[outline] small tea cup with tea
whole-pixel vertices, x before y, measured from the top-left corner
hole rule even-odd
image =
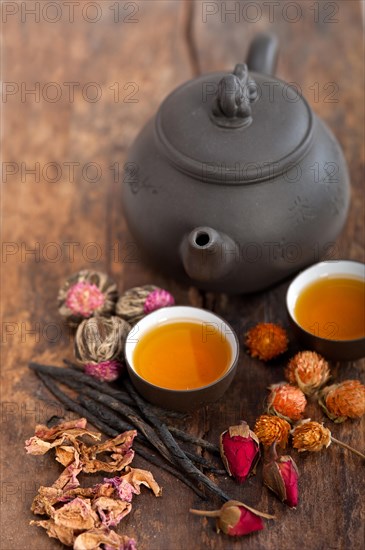
[[[355,261],[340,260],[320,262],[303,271],[293,280],[288,289],[286,299],[287,308],[292,326],[298,338],[307,348],[315,350],[327,358],[335,360],[354,360],[365,356],[365,264]]]
[[[237,336],[227,322],[211,312],[198,308],[187,306],[174,306],[160,309],[148,315],[136,324],[128,335],[125,347],[125,354],[128,371],[132,382],[138,392],[150,402],[166,408],[182,411],[189,411],[219,399],[228,388],[235,375],[239,352],[239,346]]]

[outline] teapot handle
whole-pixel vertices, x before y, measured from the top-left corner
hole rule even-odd
[[[268,75],[272,75],[275,73],[277,64],[279,46],[278,39],[275,35],[267,33],[263,33],[258,35],[257,35],[251,43],[247,57],[247,64],[249,71],[261,73]]]

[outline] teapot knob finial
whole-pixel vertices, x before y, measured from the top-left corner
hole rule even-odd
[[[257,97],[257,90],[255,81],[249,77],[247,64],[237,64],[232,74],[227,75],[220,80],[217,93],[213,103],[212,116],[215,121],[219,126],[236,128],[249,125],[252,121],[250,103],[254,101]]]

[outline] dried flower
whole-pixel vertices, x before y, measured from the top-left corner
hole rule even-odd
[[[263,467],[263,478],[264,484],[276,494],[279,498],[279,499],[290,507],[296,507],[298,503],[298,480],[299,474],[298,469],[294,461],[290,456],[286,455],[279,458],[276,452],[276,444],[274,443],[270,449],[269,459],[265,463]]]
[[[288,421],[298,421],[302,416],[307,403],[304,393],[298,388],[285,383],[280,383],[269,386],[271,392],[268,398],[268,413],[271,414],[276,415]]]
[[[70,325],[76,326],[83,320],[90,317],[100,315],[109,315],[114,311],[115,303],[117,299],[117,288],[115,282],[111,279],[106,274],[94,271],[82,270],[70,276],[63,285],[59,291],[58,298],[58,304],[59,312]]]
[[[153,285],[146,285],[144,286],[131,288],[124,293],[119,299],[116,306],[116,314],[123,319],[125,319],[129,324],[134,325],[147,314],[160,308],[173,305],[174,303],[174,298],[170,293]]]
[[[234,477],[239,483],[243,483],[251,473],[254,473],[258,461],[260,457],[259,441],[255,433],[250,430],[246,422],[242,421],[240,425],[230,427],[227,431],[223,432],[220,437],[220,451],[223,462],[229,475]]]
[[[107,318],[101,316],[84,320],[78,327],[76,333],[74,347],[75,357],[80,361],[84,363],[98,363],[106,361],[115,360],[121,361],[123,358],[124,346],[127,336],[131,329],[130,325],[125,321],[116,316]]]
[[[86,363],[84,366],[85,373],[90,376],[94,377],[103,382],[111,382],[117,380],[122,373],[124,372],[125,368],[124,364],[119,361],[113,360],[110,360],[98,363]]]
[[[365,387],[359,380],[347,380],[343,382],[326,387],[320,393],[319,403],[329,418],[333,420],[337,423],[341,423],[349,418],[354,419],[359,418],[365,414]]]
[[[287,444],[290,431],[290,424],[286,420],[276,416],[266,415],[261,415],[256,421],[254,431],[262,444],[265,446],[271,446],[275,441],[280,448],[285,448]]]
[[[295,384],[307,395],[313,395],[322,385],[326,383],[330,376],[330,372],[328,363],[322,356],[315,352],[311,351],[304,351],[296,354],[290,361],[285,371],[286,378],[290,383]]]
[[[283,353],[287,350],[288,342],[287,332],[281,327],[272,323],[259,323],[248,331],[245,338],[245,343],[251,356],[256,357],[264,361],[267,361]]]
[[[292,432],[293,438],[293,447],[297,449],[300,452],[307,451],[316,452],[320,451],[324,447],[328,447],[331,443],[331,431],[325,427],[320,423],[306,419],[295,426]]]
[[[264,527],[262,517],[269,519],[274,519],[274,516],[268,515],[249,507],[241,502],[231,500],[225,503],[220,510],[209,511],[205,511],[190,509],[191,513],[198,515],[217,518],[217,532],[222,531],[226,534],[232,536],[241,536],[246,535],[252,532],[262,530]]]
[[[103,528],[99,528],[97,529],[92,529],[79,534],[75,539],[73,545],[73,550],[93,550],[101,548],[105,550],[137,550],[136,544],[134,539],[132,539],[125,535],[120,535],[113,531]]]

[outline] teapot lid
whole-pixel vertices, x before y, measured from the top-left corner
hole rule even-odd
[[[249,73],[245,64],[238,64],[233,73],[212,73],[187,82],[171,93],[162,104],[156,118],[155,128],[159,149],[177,168],[195,178],[210,182],[231,184],[254,183],[272,178],[289,169],[303,157],[310,145],[313,131],[313,114],[308,104],[294,87],[274,77],[257,73]]]

